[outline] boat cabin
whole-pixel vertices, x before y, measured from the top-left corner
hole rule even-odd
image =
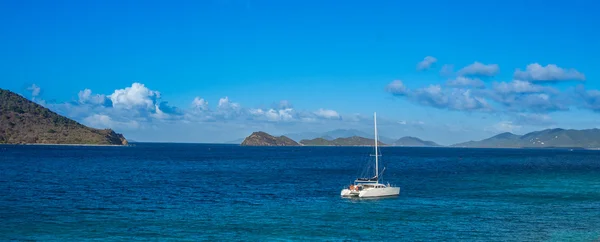
[[[362,186],[366,189],[367,188],[384,188],[387,186],[383,184],[378,184],[378,183],[376,184],[366,184]]]
[[[372,183],[358,183],[349,187],[350,190],[359,191],[364,189],[373,188],[384,188],[388,187],[386,185],[375,182],[370,182]]]

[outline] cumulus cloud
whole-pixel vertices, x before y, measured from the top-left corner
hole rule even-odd
[[[593,111],[600,112],[600,90],[585,90],[582,85],[576,88],[576,93],[581,99],[583,108],[587,108],[593,110]]]
[[[511,94],[502,94],[490,95],[490,98],[506,107],[508,111],[513,111],[524,112],[526,111],[540,113],[544,113],[556,111],[564,111],[569,109],[567,101],[559,96],[553,94],[545,93],[515,93]]]
[[[541,82],[545,81],[549,82],[560,81],[567,81],[576,80],[581,81],[585,80],[585,75],[576,70],[572,68],[568,69],[561,68],[554,64],[550,64],[543,66],[538,63],[528,64],[525,71],[517,69],[514,74],[514,78],[517,79],[532,81],[537,81]]]
[[[140,125],[136,120],[131,120],[124,122],[117,121],[113,120],[110,116],[102,114],[93,114],[83,119],[83,123],[89,126],[100,129],[104,129],[108,128],[113,129],[136,129],[140,127]]]
[[[478,110],[483,111],[487,111],[491,110],[491,107],[484,98],[472,94],[472,91],[468,89],[460,89],[454,88],[447,90],[443,89],[440,85],[431,85],[425,88],[418,89],[410,95],[412,99],[421,104],[438,108],[443,109],[467,111]]]
[[[535,94],[525,95],[521,97],[521,106],[525,107],[529,107],[531,109],[535,111],[539,110],[540,111],[552,111],[561,110],[566,108],[561,105],[553,100],[552,100],[550,95],[545,93],[539,93]]]
[[[199,97],[195,97],[193,101],[192,102],[192,107],[197,110],[208,110],[208,102],[204,100],[205,99]]]
[[[272,109],[268,110],[265,115],[269,120],[275,120],[288,121],[293,120],[293,115],[292,117],[293,111],[293,110],[294,109],[289,108],[277,110]]]
[[[280,110],[272,109],[265,110],[261,109],[250,109],[249,112],[252,115],[256,117],[262,117],[269,121],[291,121],[295,120],[294,114],[295,116],[294,110],[291,108],[286,108],[284,109],[278,109]]]
[[[498,93],[504,94],[525,93],[533,93],[548,92],[553,93],[558,92],[556,89],[533,84],[529,82],[518,80],[514,80],[511,82],[501,82],[497,83],[497,82],[493,84],[493,89]]]
[[[249,113],[256,116],[264,115],[265,113],[266,112],[261,109],[251,109],[250,108]]]
[[[554,88],[537,85],[524,81],[514,80],[511,82],[504,82],[494,83],[492,90],[489,90],[482,92],[483,96],[500,104],[507,109],[507,111],[516,112],[514,111],[525,112],[525,111],[542,113],[565,110],[568,110],[569,99]]]
[[[341,116],[335,111],[334,110],[322,109],[322,108],[313,113],[317,116],[321,118],[328,119],[340,119]]]
[[[140,83],[133,83],[130,87],[115,90],[111,95],[95,94],[89,89],[80,90],[77,94],[77,100],[61,103],[49,103],[48,108],[58,113],[95,128],[110,128],[127,135],[136,133],[143,134],[158,132],[169,133],[170,131],[161,129],[165,127],[185,127],[189,128],[198,127],[208,130],[220,125],[226,125],[230,131],[233,127],[240,132],[246,132],[259,129],[278,127],[300,127],[309,123],[319,123],[323,125],[331,125],[342,120],[341,115],[336,111],[328,109],[310,110],[297,110],[293,108],[291,103],[287,101],[281,101],[272,108],[262,109],[245,108],[228,97],[224,97],[219,99],[215,108],[210,108],[207,100],[197,96],[183,109],[169,105],[166,101],[162,101],[160,92],[151,89]],[[181,135],[198,136],[183,132]]]
[[[495,82],[492,89],[484,89],[480,80],[463,77],[458,77],[447,82],[448,89],[438,85],[431,85],[410,91],[400,82],[393,82],[388,84],[387,91],[394,95],[407,98],[408,100],[421,105],[444,109],[462,111],[493,111],[528,112],[543,113],[569,110],[569,106],[571,102],[570,98],[554,88],[537,85],[529,82],[517,80],[510,82]],[[593,100],[593,92],[587,93],[580,92],[589,100]]]
[[[31,84],[33,85],[27,88],[27,90],[31,92],[31,96],[34,97],[38,97],[41,92],[41,88],[35,84]]]
[[[114,108],[122,108],[129,109],[138,108],[155,109],[156,104],[156,100],[160,98],[160,92],[148,89],[144,84],[138,83],[133,83],[131,87],[116,90],[109,97],[112,102]]]
[[[496,64],[486,64],[488,65],[478,62],[474,62],[474,63],[463,68],[456,73],[461,76],[495,76],[499,71],[499,66]]]
[[[408,90],[401,80],[394,80],[386,86],[385,90],[390,93],[394,95],[401,96],[406,95],[408,92]]]
[[[92,94],[92,91],[89,89],[84,89],[78,93],[78,98],[79,103],[84,104],[93,104],[102,105],[107,104],[105,103],[110,100],[104,95],[98,94]]]
[[[333,110],[325,109],[320,109],[314,112],[298,111],[288,107],[289,108],[285,108],[275,109],[277,108],[264,109],[258,108],[254,109],[250,109],[246,112],[250,115],[256,120],[264,120],[278,122],[314,122],[326,120],[341,120],[341,115],[337,112]],[[287,106],[288,105],[292,106],[288,102]]]
[[[442,109],[470,111],[473,110],[487,111],[491,110],[491,107],[484,98],[477,94],[473,94],[472,89],[454,88],[444,89],[439,85],[432,85],[412,91],[408,90],[401,81],[396,80],[386,86],[386,91],[396,96],[402,96],[407,98],[412,101],[422,105],[429,106]]]
[[[231,102],[228,97],[223,97],[225,98],[220,98],[218,103],[217,108],[220,110],[239,110],[241,107],[242,106],[238,103]]]
[[[422,61],[417,64],[417,70],[425,70],[430,68],[433,64],[437,62],[437,59],[434,57],[430,56],[426,56]]]
[[[485,86],[484,82],[479,79],[475,78],[471,78],[460,76],[452,80],[448,80],[446,83],[447,86],[452,87],[467,87],[480,88],[484,88]]]
[[[157,119],[166,119],[170,118],[170,116],[162,110],[158,104],[155,104],[154,112],[150,114],[153,117]]]

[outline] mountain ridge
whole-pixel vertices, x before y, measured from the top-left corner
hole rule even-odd
[[[322,138],[326,139],[331,140],[339,138],[347,138],[355,136],[366,138],[372,138],[374,135],[363,131],[355,129],[336,129],[320,133],[316,132],[312,132],[290,133],[284,135],[289,137],[298,142],[302,140],[309,140],[318,138]],[[383,136],[378,137],[382,142],[390,144],[396,140],[391,138]]]
[[[410,136],[406,136],[399,139],[392,144],[394,146],[398,146],[419,147],[440,147],[442,146],[432,141],[421,140],[421,139],[416,137]]]
[[[317,138],[309,140],[305,139],[300,141],[300,144],[307,146],[371,146],[375,143],[374,139],[371,139],[358,136],[351,136],[353,137],[341,138],[337,138],[332,140],[328,140],[323,138]],[[384,143],[378,140],[378,144],[382,146],[388,146]]]
[[[522,135],[519,135],[507,132],[496,135],[489,138],[478,141],[469,141],[451,145],[451,147],[482,148],[567,148],[600,148],[600,129],[584,129],[580,130],[572,129],[553,128],[530,132]]]

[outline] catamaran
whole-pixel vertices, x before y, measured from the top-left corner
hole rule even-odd
[[[374,177],[370,178],[359,178],[355,179],[354,184],[346,188],[341,191],[341,197],[358,197],[362,198],[375,197],[380,197],[395,196],[399,195],[400,191],[400,187],[395,187],[390,185],[389,183],[386,185],[379,182],[380,178],[380,174],[378,168],[379,164],[378,139],[377,128],[376,113],[374,113],[375,152],[375,166]],[[385,171],[385,169],[381,172]]]

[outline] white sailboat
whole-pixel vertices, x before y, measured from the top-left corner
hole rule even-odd
[[[376,117],[376,113],[374,113],[374,122],[375,144],[375,176],[371,178],[357,178],[354,182],[354,184],[349,186],[341,191],[341,196],[346,197],[358,197],[362,198],[375,197],[380,197],[395,196],[399,195],[400,191],[400,187],[396,187],[392,186],[388,183],[387,185],[379,183],[380,175],[378,167],[379,163],[378,143],[377,124]]]

